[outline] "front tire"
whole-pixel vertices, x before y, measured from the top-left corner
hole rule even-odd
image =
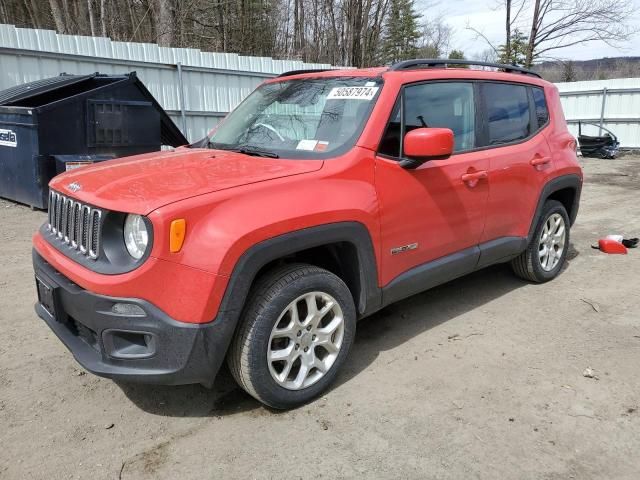
[[[261,278],[253,288],[227,357],[231,373],[242,388],[259,401],[273,408],[282,409],[297,407],[310,401],[328,388],[344,363],[354,339],[356,324],[356,312],[352,296],[348,288],[340,278],[328,271],[311,265],[295,264],[273,270]]]
[[[534,233],[526,250],[512,261],[511,265],[515,274],[524,280],[541,283],[551,280],[559,274],[565,262],[569,245],[570,227],[570,220],[563,204],[555,200],[549,200],[544,204],[543,209]]]

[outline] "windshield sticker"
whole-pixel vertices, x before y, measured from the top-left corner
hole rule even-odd
[[[365,85],[367,87],[372,87],[376,85],[376,82],[368,81],[370,82],[366,82]]]
[[[15,132],[11,130],[0,129],[0,146],[17,147],[17,136]]]
[[[318,143],[318,141],[317,140],[313,140],[303,139],[298,142],[296,149],[298,150],[313,151]]]
[[[380,87],[359,86],[361,87],[336,87],[332,89],[327,97],[327,100],[349,99],[371,101]]]
[[[319,152],[323,152],[327,150],[329,143],[328,141],[318,141],[316,147],[315,145],[314,151]]]

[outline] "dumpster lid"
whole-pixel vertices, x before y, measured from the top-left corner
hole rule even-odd
[[[60,88],[90,79],[98,74],[84,75],[72,75],[64,73],[58,76],[39,80],[19,85],[0,91],[0,105],[4,105],[22,100]]]
[[[53,97],[48,98],[46,104],[53,100],[57,100],[55,91],[86,81],[86,85],[79,85],[74,88],[73,95],[97,88],[93,79],[104,81],[108,78],[112,83],[108,86],[116,86],[123,81],[132,83],[160,114],[161,132],[161,144],[175,147],[188,144],[187,140],[169,116],[134,72],[122,75],[107,75],[96,72],[88,75],[72,75],[64,73],[58,76],[39,80],[15,86],[0,92],[0,106],[7,105],[14,105],[18,102],[22,103],[34,97],[52,93]],[[107,84],[101,86],[108,88]],[[58,96],[64,93],[58,92]],[[37,101],[42,99],[34,99]]]
[[[136,72],[131,72],[130,74],[126,75],[149,101],[153,104],[160,114],[161,126],[161,141],[163,145],[169,145],[175,147],[187,145],[189,142],[177,126],[140,79],[137,77]]]

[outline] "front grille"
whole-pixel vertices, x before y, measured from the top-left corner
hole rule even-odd
[[[102,213],[100,209],[87,205],[52,190],[49,195],[48,223],[47,227],[56,240],[68,245],[77,250],[84,255],[94,260],[98,257],[101,237]]]

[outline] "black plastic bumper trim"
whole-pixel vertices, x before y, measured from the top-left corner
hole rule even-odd
[[[147,301],[131,298],[118,298],[99,295],[83,289],[58,272],[34,250],[33,259],[35,275],[54,289],[56,319],[38,302],[35,307],[37,313],[60,339],[84,368],[97,375],[122,381],[171,385],[198,383],[211,385],[223,361],[235,327],[235,318],[229,315],[220,314],[211,322],[204,324],[192,324],[176,321]],[[114,331],[144,333],[154,340],[152,355],[135,358],[115,358],[109,355],[109,349],[113,348],[111,341],[105,345],[103,334],[111,335]],[[128,317],[111,313],[111,305],[121,302],[136,304],[146,312],[147,317]],[[97,341],[93,346],[79,333],[78,324],[84,332],[85,328],[95,333]]]

